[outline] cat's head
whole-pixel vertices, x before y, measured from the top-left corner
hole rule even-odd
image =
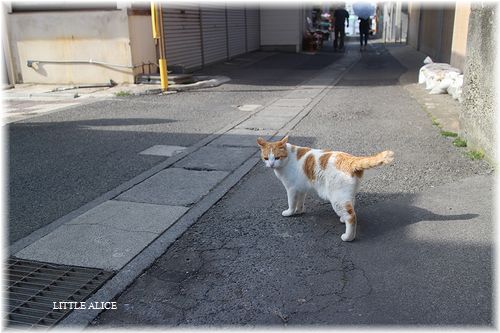
[[[260,137],[257,140],[258,145],[260,146],[261,152],[261,157],[265,163],[266,167],[275,168],[279,168],[285,165],[288,156],[288,152],[286,148],[286,144],[288,140],[288,135],[281,140],[274,142],[269,142],[264,139]]]

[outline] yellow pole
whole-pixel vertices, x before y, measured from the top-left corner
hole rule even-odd
[[[166,59],[159,59],[160,76],[161,82],[161,87],[162,91],[167,91],[168,87],[168,78],[167,63]]]
[[[168,88],[168,76],[167,63],[165,55],[165,48],[163,32],[163,20],[162,13],[161,4],[156,4],[152,1],[151,6],[152,25],[153,31],[153,38],[158,40],[159,54],[159,67],[160,71],[161,87],[162,91],[166,91]]]
[[[161,49],[160,54],[161,55],[159,61],[160,71],[161,85],[162,91],[166,91],[168,88],[168,75],[166,55],[165,42],[163,31],[163,17],[161,5],[160,3],[158,6],[159,29],[160,40],[160,44],[159,44]]]
[[[151,2],[151,11],[152,27],[152,31],[153,39],[158,39],[159,37],[158,21],[157,17],[156,6],[154,2]]]

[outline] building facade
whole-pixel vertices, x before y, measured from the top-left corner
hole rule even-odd
[[[3,46],[9,83],[76,84],[93,84],[114,81],[118,83],[134,83],[139,74],[157,73],[158,51],[152,36],[151,12],[148,4],[109,2],[98,3],[66,4],[3,2],[4,31]],[[285,9],[254,3],[250,5],[211,2],[199,3],[163,2],[162,7],[163,31],[166,55],[169,71],[180,72],[190,72],[220,61],[226,61],[236,56],[259,49],[298,52],[302,50],[302,36],[305,24],[305,9],[297,4]]]
[[[408,5],[408,14],[409,18],[408,31],[408,44],[424,53],[428,55],[436,62],[442,62],[449,63],[453,66],[462,70],[464,69],[468,30],[468,20],[470,13],[470,3],[466,2],[450,3],[443,3],[438,6],[429,2],[410,2]]]

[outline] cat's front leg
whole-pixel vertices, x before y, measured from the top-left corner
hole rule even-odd
[[[288,207],[290,207],[288,209],[282,212],[282,216],[289,217],[287,216],[292,216],[296,211],[297,204],[298,198],[298,193],[295,189],[291,188],[287,188]]]

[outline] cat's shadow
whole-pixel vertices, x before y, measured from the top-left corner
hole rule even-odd
[[[357,230],[358,238],[362,237],[371,238],[383,235],[406,227],[410,225],[425,221],[440,223],[444,221],[471,221],[481,215],[474,213],[469,213],[455,214],[452,208],[449,208],[449,214],[439,214],[418,206],[413,203],[416,196],[412,194],[390,193],[366,193],[360,192],[361,196],[365,194],[372,197],[379,195],[384,199],[367,206],[363,206],[363,200],[358,200],[356,209],[358,220],[358,225]],[[314,214],[320,219],[325,219],[331,223],[333,219],[336,229],[343,230],[343,224],[341,223],[328,202],[318,202],[314,198],[307,209],[305,214]]]

